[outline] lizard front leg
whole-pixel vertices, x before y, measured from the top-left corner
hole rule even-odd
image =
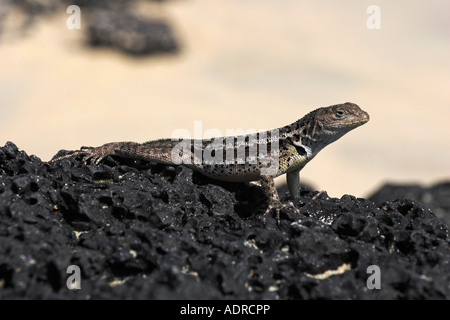
[[[300,194],[300,180],[299,175],[302,168],[302,167],[287,173],[286,176],[287,183],[288,189],[292,199],[294,200],[298,198]]]

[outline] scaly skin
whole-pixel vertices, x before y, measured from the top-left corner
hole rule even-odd
[[[89,162],[98,164],[107,156],[117,156],[127,158],[139,159],[171,165],[184,165],[193,169],[208,177],[218,180],[234,182],[243,182],[259,180],[269,200],[268,212],[275,208],[279,222],[279,211],[283,206],[280,201],[273,182],[274,177],[286,174],[288,188],[292,199],[298,198],[300,190],[299,172],[311,160],[326,146],[338,139],[348,132],[369,121],[369,115],[354,103],[345,103],[317,109],[289,125],[269,131],[248,135],[199,140],[190,140],[174,141],[170,139],[163,139],[146,142],[141,144],[134,142],[112,142],[96,148],[82,146],[81,150],[52,160],[57,161],[70,157],[81,155],[85,165]]]

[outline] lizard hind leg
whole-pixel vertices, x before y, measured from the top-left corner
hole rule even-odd
[[[113,155],[116,153],[117,143],[108,143],[98,147],[83,147],[82,146],[81,151],[84,155],[82,159],[83,164],[87,164],[89,162],[96,164],[98,164],[109,155]]]
[[[275,187],[273,176],[263,175],[260,178],[261,185],[269,200],[269,204],[264,214],[269,214],[273,210],[275,210],[276,216],[277,225],[279,226],[281,225],[280,214],[281,209],[286,208],[292,208],[298,213],[300,212],[291,201],[286,204],[281,203],[277,191]]]
[[[81,150],[82,151],[78,151],[72,152],[63,156],[58,157],[50,160],[50,162],[54,162],[69,158],[80,155],[84,155],[83,156],[87,153],[85,151]]]
[[[82,163],[85,165],[90,162],[96,164],[98,164],[105,158],[109,155],[115,154],[115,144],[110,143],[99,147],[87,147],[83,146],[80,150],[71,153],[51,160],[53,162],[69,158],[71,157],[82,156]]]

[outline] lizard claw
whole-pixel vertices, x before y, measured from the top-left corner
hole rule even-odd
[[[50,162],[54,162],[58,161],[72,157],[80,155],[84,155],[87,153],[83,151],[76,151],[71,153],[70,153],[66,155],[55,158],[51,160],[50,161]]]
[[[53,162],[80,155],[82,156],[82,162],[84,166],[89,163],[98,164],[105,158],[109,155],[114,154],[114,147],[111,143],[100,147],[89,147],[83,146],[80,151],[77,151],[64,156],[59,157],[51,160]]]
[[[110,153],[102,147],[98,147],[100,148],[94,148],[84,149],[82,153],[80,154],[84,154],[82,159],[82,163],[86,166],[89,162],[90,163],[98,165],[103,159],[107,157]]]
[[[281,224],[280,217],[280,211],[283,209],[288,209],[286,208],[293,209],[296,213],[300,213],[300,210],[294,206],[294,204],[290,201],[287,202],[289,203],[282,203],[278,200],[272,200],[269,204],[267,210],[266,208],[265,214],[269,214],[272,210],[275,210],[277,224],[279,228]]]

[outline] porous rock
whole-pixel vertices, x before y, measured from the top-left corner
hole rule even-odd
[[[378,205],[369,200],[346,195],[339,199],[328,197],[326,193],[304,188],[298,201],[294,202],[300,213],[288,208],[282,210],[280,227],[272,214],[264,215],[266,204],[260,187],[243,184],[216,183],[182,166],[175,167],[108,157],[99,165],[83,165],[77,157],[47,163],[20,150],[10,141],[0,151],[0,298],[81,299],[378,299],[450,299],[450,249],[447,226],[438,220],[433,212],[419,202],[409,199],[387,201]],[[81,271],[81,290],[72,290],[67,287],[67,267],[77,265]],[[370,289],[367,284],[369,266],[378,265],[381,275],[381,289]]]

